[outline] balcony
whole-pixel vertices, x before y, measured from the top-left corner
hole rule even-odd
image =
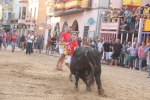
[[[28,0],[19,0],[19,3],[28,3]]]
[[[91,7],[91,1],[93,0],[60,0],[56,2],[54,6],[54,16],[58,16],[63,15],[75,13],[81,12],[85,11],[84,10],[85,7],[86,9]]]
[[[2,23],[4,25],[10,25],[10,20],[3,20]]]

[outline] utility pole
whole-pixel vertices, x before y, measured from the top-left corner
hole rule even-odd
[[[99,16],[100,18],[100,9],[98,9],[97,20],[96,25],[96,29],[95,33],[96,31],[96,36],[99,36],[99,32],[101,32],[99,30],[100,20]],[[100,0],[99,0],[98,5],[99,8],[100,6]]]
[[[101,7],[102,4],[101,3],[102,0],[99,0],[98,5],[98,9],[97,7],[98,11],[97,17],[96,28],[96,36],[100,37],[100,32],[101,18],[101,14],[102,10],[106,9],[109,8],[111,2],[109,1],[111,0],[109,0],[108,5],[108,7],[107,8],[105,7]]]

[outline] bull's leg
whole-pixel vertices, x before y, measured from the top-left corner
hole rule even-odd
[[[70,81],[73,82],[72,75],[72,73],[70,73],[69,78]]]
[[[95,75],[96,81],[96,82],[98,89],[98,94],[103,96],[107,96],[104,94],[104,91],[102,87],[100,76],[101,75],[97,74]]]
[[[79,76],[79,72],[77,71],[76,70],[75,79],[76,79],[75,84],[75,89],[79,88],[78,87]]]

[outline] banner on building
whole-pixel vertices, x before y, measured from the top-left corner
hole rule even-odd
[[[141,4],[142,0],[123,0],[123,5],[126,6],[133,7],[137,7],[141,6]]]
[[[83,8],[91,7],[91,0],[82,0],[81,5],[82,9]]]

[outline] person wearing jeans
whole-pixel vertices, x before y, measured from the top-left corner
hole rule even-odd
[[[144,42],[142,42],[142,46],[140,46],[138,50],[139,64],[139,69],[141,72],[142,67],[147,67],[145,66],[141,66],[143,65],[142,62],[147,59],[145,59],[146,57],[146,53],[143,51],[145,51],[147,47],[146,47]]]
[[[128,49],[127,43],[129,42],[125,41],[124,40],[122,47],[124,49],[122,49],[121,62],[121,66],[124,66],[124,62],[126,53],[127,47]]]
[[[127,50],[127,51],[129,55],[128,63],[129,62],[128,64],[131,70],[133,68],[135,71],[135,62],[138,52],[138,47],[137,49],[136,44],[133,44],[133,47],[129,47]],[[132,65],[134,66],[131,66]]]
[[[34,35],[33,30],[27,37],[27,41],[26,54],[30,53],[29,54],[29,56],[32,50],[32,43],[34,39],[34,37],[33,33]]]
[[[150,78],[150,43],[148,43],[147,46],[146,50],[144,51],[147,55],[147,59],[146,57],[147,63],[147,69],[148,73],[149,73],[147,78]]]

